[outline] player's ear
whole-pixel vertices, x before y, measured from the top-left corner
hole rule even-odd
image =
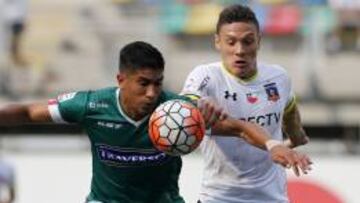
[[[260,48],[260,47],[262,36],[259,32],[258,34],[257,46],[257,50],[261,49]]]
[[[218,50],[220,50],[220,38],[218,34],[215,34],[214,37],[215,48]]]
[[[116,75],[117,83],[118,81],[118,86],[121,87],[125,79],[126,78],[124,73],[119,73]]]

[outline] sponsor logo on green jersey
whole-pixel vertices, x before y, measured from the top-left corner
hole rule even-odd
[[[96,145],[96,148],[99,159],[109,165],[112,165],[120,167],[132,167],[160,165],[168,161],[170,157],[164,153],[159,151],[148,149],[136,149],[122,148],[114,147],[106,145]]]

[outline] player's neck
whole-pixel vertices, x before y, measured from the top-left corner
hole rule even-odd
[[[136,110],[131,108],[131,104],[130,100],[126,100],[128,99],[122,97],[118,98],[119,100],[119,102],[123,112],[130,118],[135,121],[137,121],[141,120],[144,116],[139,114],[139,113],[136,112]]]
[[[258,71],[257,69],[257,65],[256,61],[247,73],[245,73],[241,74],[241,75],[233,73],[230,68],[228,68],[223,62],[222,67],[222,69],[230,75],[240,82],[244,82],[247,83],[253,81],[257,76]]]
[[[256,67],[254,68],[249,72],[250,73],[244,76],[239,78],[240,79],[246,82],[252,81],[257,75],[257,71],[258,72]]]

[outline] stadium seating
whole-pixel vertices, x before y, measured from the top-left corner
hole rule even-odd
[[[327,57],[325,64],[317,70],[317,77],[319,84],[319,89],[323,95],[324,98],[333,101],[339,101],[337,102],[346,101],[351,101],[356,102],[360,101],[360,90],[356,87],[360,87],[360,81],[358,78],[360,72],[358,64],[359,62],[359,55],[355,53],[355,54],[348,53],[331,57]]]
[[[200,5],[195,5],[191,7],[183,32],[186,34],[195,35],[207,35],[215,32],[216,23],[218,14],[219,14],[222,8],[223,7],[217,4],[198,4]]]
[[[264,29],[264,33],[270,35],[284,35],[293,34],[297,32],[300,26],[302,14],[301,15],[301,11],[298,6],[288,5],[279,5],[271,7],[267,14],[267,17],[265,21]]]

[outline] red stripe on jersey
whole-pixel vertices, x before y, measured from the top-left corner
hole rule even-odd
[[[48,105],[53,105],[58,104],[58,101],[55,99],[49,99],[48,101]]]

